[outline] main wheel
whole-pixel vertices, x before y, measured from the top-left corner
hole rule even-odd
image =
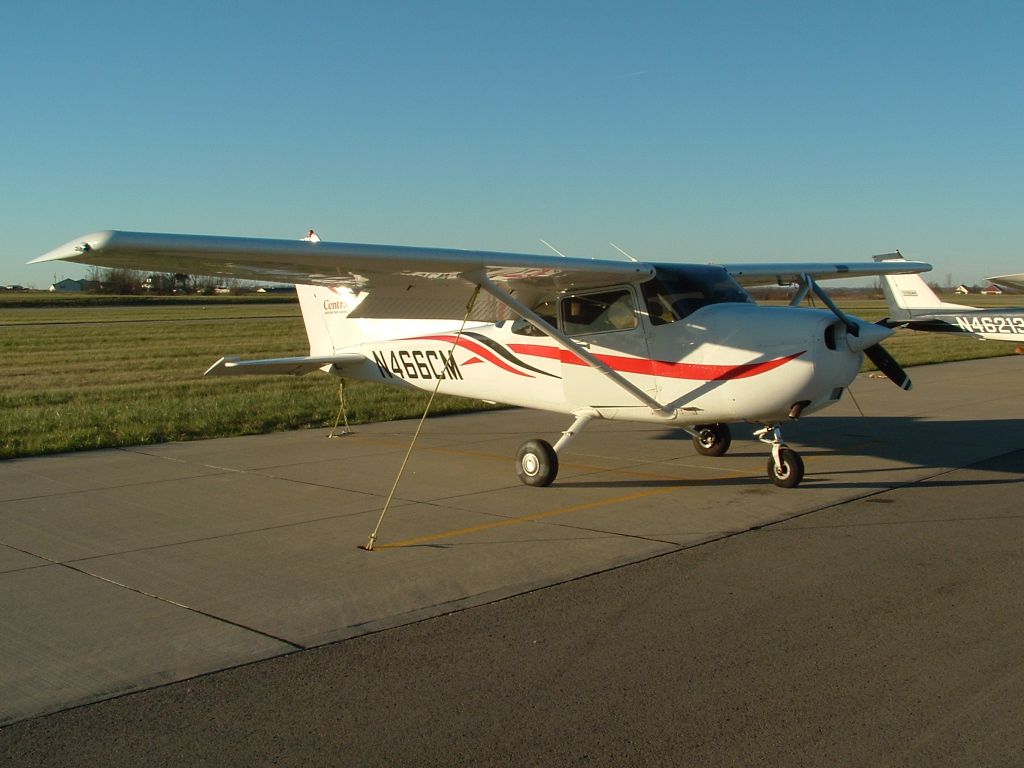
[[[518,450],[516,458],[516,472],[521,482],[528,485],[540,487],[546,486],[552,483],[557,475],[558,469],[558,458],[552,446],[543,439],[529,440],[522,444]]]
[[[699,426],[694,428],[700,433],[699,437],[692,437],[695,450],[702,455],[715,457],[724,455],[731,445],[731,433],[727,424],[713,424]]]
[[[779,464],[775,462],[774,456],[769,457],[767,468],[769,477],[776,486],[784,488],[794,488],[802,481],[804,474],[804,464],[799,454],[788,448],[782,448],[779,452]]]

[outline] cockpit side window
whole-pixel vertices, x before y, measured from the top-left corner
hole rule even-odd
[[[638,324],[635,305],[631,291],[626,288],[607,291],[569,296],[561,300],[561,310],[563,330],[567,335],[574,335],[634,329]]]
[[[557,327],[557,305],[555,300],[550,300],[542,303],[532,308],[540,317],[554,327]],[[512,324],[511,329],[511,333],[527,336],[539,337],[546,335],[522,317],[518,317]]]
[[[655,278],[642,284],[642,292],[650,322],[656,326],[675,322],[686,317],[701,307],[716,303],[748,303],[752,300],[727,271],[719,267],[703,266],[673,267],[658,265]]]

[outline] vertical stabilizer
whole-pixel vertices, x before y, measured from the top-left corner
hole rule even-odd
[[[339,349],[359,343],[363,340],[358,321],[349,319],[349,315],[366,295],[353,292],[348,288],[304,285],[295,285],[310,346],[310,355],[314,357],[335,354]]]
[[[974,308],[963,305],[943,302],[927,284],[919,274],[907,274],[903,275],[882,275],[882,288],[892,320],[897,321],[907,320],[924,315],[928,315],[948,309],[960,310]],[[897,253],[874,257],[876,261],[903,261],[902,256]]]
[[[436,332],[458,330],[461,321],[455,319],[371,318],[353,318],[349,316],[369,294],[365,292],[357,293],[347,288],[305,285],[297,284],[296,288],[310,346],[310,356],[315,357],[335,355],[345,349],[361,344],[391,339],[400,339]],[[465,327],[477,327],[483,323],[473,322]]]

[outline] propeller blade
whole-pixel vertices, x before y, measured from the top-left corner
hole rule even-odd
[[[881,372],[902,389],[911,390],[912,383],[909,377],[896,360],[879,344],[875,344],[864,349],[864,353]]]
[[[892,330],[884,321],[871,324],[846,315],[832,300],[830,296],[811,278],[805,274],[804,281],[809,288],[836,316],[845,325],[848,334],[846,342],[852,352],[862,351],[882,373],[902,389],[910,390],[913,382],[899,364],[878,342],[892,334]]]

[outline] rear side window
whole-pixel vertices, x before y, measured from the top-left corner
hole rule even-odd
[[[569,336],[575,335],[633,329],[638,325],[635,303],[631,292],[627,288],[596,293],[570,296],[561,300],[562,329]]]

